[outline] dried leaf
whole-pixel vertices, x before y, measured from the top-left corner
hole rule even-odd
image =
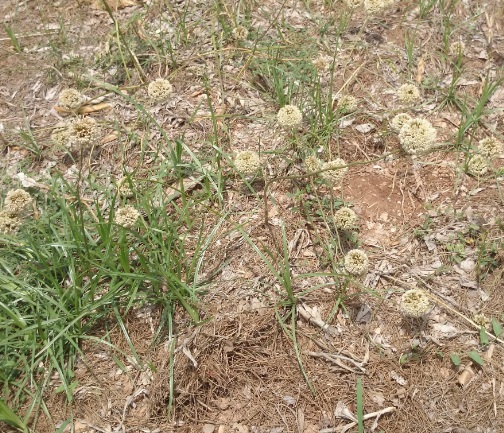
[[[95,112],[112,108],[110,104],[106,103],[101,103],[99,104],[85,105],[79,108],[78,112],[80,113],[78,114],[85,114]]]
[[[467,366],[461,373],[458,378],[458,381],[461,386],[465,388],[470,382],[473,378],[474,376],[474,372],[471,368],[470,366]]]
[[[416,81],[419,85],[422,81],[423,76],[425,69],[425,64],[423,56],[422,56],[418,62],[417,71]]]

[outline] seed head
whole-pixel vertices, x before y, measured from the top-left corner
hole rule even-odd
[[[414,118],[404,123],[399,133],[399,140],[404,151],[409,154],[414,154],[428,150],[432,147],[437,136],[436,130],[427,119]]]
[[[369,264],[369,260],[365,252],[359,249],[353,249],[346,254],[344,258],[344,266],[347,272],[353,275],[358,276],[363,274],[367,272]]]
[[[364,7],[366,11],[369,15],[373,15],[378,13],[385,9],[388,5],[388,2],[387,2],[383,0],[364,0]]]
[[[479,141],[479,152],[484,156],[489,158],[494,157],[500,154],[502,150],[502,143],[493,136],[489,137],[483,139]]]
[[[353,9],[355,9],[359,7],[363,4],[363,0],[345,0],[346,5],[350,8]]]
[[[63,147],[67,146],[69,137],[68,130],[66,127],[62,127],[54,130],[51,135],[51,141],[55,144],[61,147]]]
[[[449,49],[450,54],[451,56],[455,56],[464,55],[465,49],[465,43],[462,41],[456,41],[452,43],[451,42]]]
[[[0,233],[7,234],[13,233],[17,232],[20,227],[22,222],[18,215],[7,210],[2,210],[4,211],[0,211]]]
[[[101,131],[95,119],[89,117],[81,118],[76,120],[69,125],[68,134],[67,146],[74,150],[79,150],[95,143],[99,140]]]
[[[354,227],[356,223],[357,219],[357,215],[355,213],[351,208],[343,207],[335,212],[334,217],[335,224],[338,229],[344,230],[348,230]]]
[[[331,63],[332,59],[325,55],[321,53],[319,53],[316,59],[313,60],[312,63],[314,65],[318,72],[323,72],[329,70]]]
[[[123,197],[128,198],[132,197],[134,194],[131,185],[134,187],[135,186],[133,180],[128,178],[129,177],[122,177],[117,183],[118,187],[118,191],[119,195]]]
[[[238,153],[234,160],[234,164],[238,172],[244,175],[252,175],[256,173],[260,170],[261,166],[259,155],[253,151],[246,150]]]
[[[244,26],[240,25],[233,29],[232,34],[233,38],[237,41],[243,41],[247,39],[248,35],[248,30]]]
[[[302,114],[298,107],[291,105],[286,105],[280,109],[277,114],[277,119],[279,124],[284,127],[292,127],[298,125],[302,122]]]
[[[403,84],[397,91],[397,96],[403,104],[411,104],[420,99],[420,91],[415,85],[411,84]]]
[[[70,88],[61,91],[59,95],[59,105],[63,108],[69,110],[75,110],[79,108],[86,100],[85,96],[81,94],[78,90]]]
[[[155,102],[160,102],[168,98],[173,91],[173,87],[171,83],[167,80],[162,78],[158,78],[150,83],[147,90],[149,98]]]
[[[6,197],[4,205],[5,211],[12,214],[18,214],[24,211],[29,205],[33,200],[29,193],[22,189],[17,189],[8,191]]]
[[[486,328],[484,329],[490,328],[491,324],[491,320],[484,314],[482,313],[478,313],[473,316],[473,321],[478,325],[481,327]]]
[[[477,154],[473,155],[467,164],[467,172],[474,176],[480,176],[486,173],[489,167],[487,159],[481,155]]]
[[[131,206],[126,206],[121,208],[117,209],[115,216],[115,223],[120,226],[127,228],[130,228],[134,226],[140,216],[140,212]]]
[[[318,157],[314,154],[307,157],[304,162],[306,170],[308,173],[312,173],[321,170],[322,164],[322,163]]]
[[[431,306],[427,295],[424,291],[417,289],[407,290],[402,296],[401,299],[401,310],[405,316],[416,318],[419,318],[425,315],[429,310]]]
[[[350,113],[355,111],[358,107],[358,100],[354,97],[350,95],[344,95],[338,100],[337,107],[341,112],[346,113]]]
[[[399,132],[406,122],[407,122],[413,119],[412,118],[409,114],[405,113],[399,113],[392,119],[391,124],[392,127],[395,131]]]
[[[340,158],[336,158],[335,160],[327,162],[322,164],[321,170],[326,169],[333,168],[332,170],[328,170],[321,173],[322,178],[331,183],[336,183],[341,180],[348,170],[348,167],[341,167],[346,166],[346,162]]]

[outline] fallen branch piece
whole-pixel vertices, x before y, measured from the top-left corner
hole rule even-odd
[[[313,313],[310,312],[310,308],[304,304],[300,304],[302,305],[298,305],[297,310],[298,314],[305,320],[314,325],[319,327],[323,330],[329,334],[333,336],[337,335],[341,332],[337,328],[324,322],[320,317],[316,317]]]

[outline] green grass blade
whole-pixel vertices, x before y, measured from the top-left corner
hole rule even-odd
[[[358,423],[358,432],[360,433],[364,433],[364,420],[363,397],[363,388],[362,379],[360,376],[358,379],[357,377],[356,394],[356,406],[357,414],[356,412]]]

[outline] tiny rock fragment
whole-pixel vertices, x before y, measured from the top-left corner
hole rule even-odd
[[[215,426],[212,424],[205,424],[202,429],[202,433],[213,433],[215,429]]]
[[[366,124],[362,124],[355,126],[355,129],[359,132],[366,134],[372,131],[376,127],[373,125],[368,123]]]

